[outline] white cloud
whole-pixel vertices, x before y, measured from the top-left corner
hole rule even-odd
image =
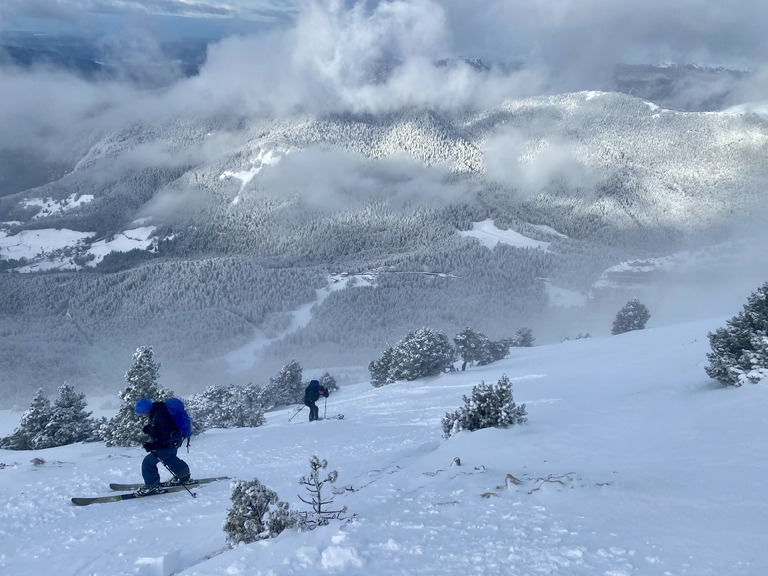
[[[554,137],[529,136],[518,130],[502,131],[487,140],[484,156],[486,174],[490,179],[514,188],[520,195],[527,196],[535,195],[551,184],[566,180],[572,186],[588,187],[594,185],[597,179],[578,158],[576,144]]]
[[[250,185],[257,191],[267,191],[271,194],[300,197],[311,206],[326,209],[342,209],[370,199],[387,198],[390,202],[413,201],[430,203],[448,200],[462,194],[463,190],[446,182],[448,169],[444,167],[425,168],[410,156],[396,155],[374,161],[363,159],[356,155],[337,150],[327,150],[316,147],[309,148],[286,155],[276,164],[266,167],[255,176]]]
[[[490,105],[506,98],[602,86],[617,62],[676,61],[748,66],[767,61],[768,45],[761,22],[768,21],[768,3],[734,0],[725,8],[721,3],[684,0],[672,3],[660,1],[559,0],[531,2],[511,0],[468,3],[463,0],[407,0],[356,2],[337,0],[304,0],[286,5],[284,13],[293,15],[300,6],[294,25],[252,35],[231,37],[209,47],[208,60],[197,77],[185,79],[166,91],[140,91],[123,82],[88,82],[54,71],[37,69],[24,71],[0,67],[0,139],[0,146],[41,146],[59,153],[72,153],[88,133],[111,130],[140,121],[154,122],[169,115],[205,116],[215,114],[282,114],[300,110],[316,113],[383,113],[411,106],[443,109]],[[3,13],[97,24],[96,5],[38,0],[27,2],[4,3]],[[127,50],[137,62],[158,60],[157,41],[149,41],[141,20],[127,20],[114,50]],[[496,64],[489,72],[481,72],[456,57],[481,57]],[[758,75],[745,94],[752,98],[764,92],[765,84]],[[264,9],[279,9],[275,2],[258,4]],[[244,3],[232,3],[232,11],[243,9]],[[448,59],[449,65],[435,66],[439,59]]]

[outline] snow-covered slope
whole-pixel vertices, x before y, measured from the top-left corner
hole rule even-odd
[[[768,123],[754,115],[676,112],[618,93],[581,92],[507,100],[481,109],[426,109],[409,107],[378,114],[289,114],[274,117],[168,118],[116,130],[91,147],[71,173],[43,187],[0,198],[0,270],[57,272],[44,275],[0,274],[3,343],[0,347],[0,396],[20,399],[63,378],[98,393],[119,357],[128,357],[137,345],[156,345],[175,390],[197,392],[217,381],[227,355],[249,348],[254,334],[284,334],[293,311],[312,302],[328,274],[388,270],[374,290],[341,291],[329,297],[289,339],[272,340],[259,356],[269,363],[258,372],[240,374],[238,382],[263,381],[293,357],[308,369],[370,362],[373,354],[422,325],[454,335],[468,324],[496,339],[527,325],[540,335],[539,343],[608,328],[609,318],[649,278],[679,276],[674,270],[628,277],[617,265],[638,260],[661,262],[670,255],[729,240],[734,229],[749,235],[752,221],[764,217]],[[552,314],[546,305],[593,301],[602,314]],[[757,262],[739,269],[737,283],[754,288]],[[664,283],[655,299],[674,308]],[[414,272],[434,274],[435,282],[412,281]],[[110,354],[99,354],[90,343],[110,344]],[[481,245],[491,233],[497,235],[490,250]],[[44,369],[64,363],[63,375]],[[654,321],[669,322],[652,306]]]
[[[208,228],[212,219],[243,246],[248,246],[248,235],[264,233],[260,228],[242,230],[242,218],[253,212],[271,220],[282,212],[261,204],[265,196],[279,198],[286,210],[363,211],[367,203],[385,198],[428,203],[471,202],[478,190],[503,188],[518,208],[510,213],[505,199],[485,197],[499,216],[517,219],[533,210],[538,220],[569,236],[614,244],[663,246],[679,237],[733,224],[764,210],[764,183],[768,175],[765,152],[768,145],[768,125],[756,116],[732,113],[684,113],[664,109],[619,93],[581,92],[506,101],[489,109],[470,111],[440,111],[409,109],[381,115],[299,115],[276,119],[253,118],[240,122],[176,117],[153,126],[138,125],[109,134],[92,147],[71,173],[48,185],[14,195],[0,205],[0,214],[26,214],[29,221],[0,222],[0,229],[40,227],[40,220],[50,221],[55,228],[94,229],[108,220],[133,222],[138,215],[150,217],[144,222],[161,224],[180,210],[199,205],[193,228]],[[63,266],[46,249],[30,254],[9,250],[13,237],[4,238],[0,259],[25,258],[39,270]],[[73,256],[89,257],[90,243],[103,239],[94,233],[68,247]],[[286,255],[260,241],[250,248],[254,253],[278,258]],[[306,204],[301,207],[288,200],[297,196]],[[124,226],[107,234],[125,233]]]
[[[328,459],[328,470],[338,470],[333,502],[357,517],[304,533],[285,531],[278,538],[225,551],[221,526],[231,501],[227,481],[200,488],[196,500],[184,492],[140,500],[76,508],[69,497],[105,494],[111,481],[139,481],[142,449],[87,444],[33,452],[0,451],[0,570],[17,576],[154,575],[430,574],[500,574],[752,576],[768,573],[768,553],[765,547],[768,519],[763,480],[768,473],[765,439],[767,386],[723,388],[706,377],[707,332],[725,324],[719,319],[512,351],[510,358],[496,364],[419,381],[373,388],[366,382],[350,385],[331,395],[320,413],[345,413],[345,419],[308,423],[303,412],[290,421],[294,407],[271,412],[266,425],[255,429],[213,430],[193,439],[190,454],[184,454],[195,476],[226,475],[247,481],[257,477],[293,507],[301,510],[299,477],[308,473],[310,455]],[[508,429],[464,432],[447,441],[441,436],[440,418],[458,407],[478,381],[495,383],[504,373],[513,381],[515,401],[527,404],[528,423]]]

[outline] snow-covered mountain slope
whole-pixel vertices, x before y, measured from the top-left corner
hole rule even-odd
[[[208,255],[233,251],[275,258],[305,253],[306,247],[264,240],[285,231],[285,213],[319,212],[325,220],[369,210],[371,202],[403,202],[434,205],[475,203],[477,195],[498,220],[549,225],[568,237],[612,245],[651,248],[656,254],[676,248],[690,236],[725,229],[763,215],[767,167],[768,123],[754,115],[729,113],[685,113],[662,109],[624,94],[585,92],[507,101],[486,111],[440,112],[411,109],[383,115],[298,116],[276,119],[171,119],[155,125],[139,125],[110,134],[93,146],[72,172],[54,183],[0,200],[0,230],[40,229],[42,224],[90,234],[87,241],[69,247],[75,261],[89,256],[90,244],[132,228],[137,215],[148,217],[158,226],[181,217],[185,226],[174,229],[174,242],[181,244],[186,236],[225,235],[233,240],[228,244],[205,242]],[[25,265],[49,270],[50,253],[23,254]],[[294,215],[287,223],[292,236],[303,235],[310,222]],[[381,216],[360,221],[370,230]],[[0,257],[6,260],[22,256],[6,250]],[[262,236],[259,242],[247,242],[255,234]]]
[[[629,96],[616,93],[587,92],[507,101],[494,108],[473,112],[440,112],[411,109],[379,116],[302,116],[269,120],[206,120],[176,119],[152,126],[137,126],[109,135],[96,144],[69,175],[52,184],[14,196],[13,202],[29,202],[89,193],[100,201],[123,189],[115,184],[129,173],[152,170],[165,172],[157,181],[137,181],[129,185],[157,188],[143,191],[147,200],[166,188],[180,195],[193,186],[198,201],[209,195],[237,196],[241,191],[285,197],[298,194],[313,203],[333,205],[333,198],[316,197],[325,185],[337,201],[345,197],[343,188],[355,188],[354,198],[364,200],[372,189],[358,181],[362,171],[381,187],[395,176],[405,180],[390,188],[396,191],[421,170],[436,189],[429,195],[467,201],[478,188],[501,186],[512,196],[545,213],[544,219],[567,222],[565,233],[583,237],[591,232],[582,228],[588,217],[610,227],[663,227],[691,233],[724,223],[759,206],[766,177],[765,149],[768,144],[768,124],[756,115],[723,113],[685,113],[666,110]],[[440,167],[456,175],[472,176],[473,184],[457,187],[434,169]],[[231,177],[235,174],[251,174],[247,181]],[[575,214],[562,215],[564,203]],[[347,179],[331,175],[341,169]],[[297,178],[296,173],[308,173],[307,179]]]
[[[764,543],[768,516],[762,479],[768,472],[764,438],[766,386],[723,388],[705,376],[707,332],[723,325],[724,317],[706,321],[517,350],[506,361],[428,379],[373,388],[365,381],[345,386],[320,406],[321,413],[345,413],[345,419],[306,423],[306,409],[290,422],[294,407],[270,412],[266,426],[253,429],[212,430],[194,438],[189,454],[183,453],[196,477],[223,475],[245,480],[259,479],[294,509],[305,510],[299,478],[308,474],[311,455],[326,459],[339,478],[326,495],[356,518],[302,533],[289,530],[274,539],[226,550],[222,524],[231,503],[229,483],[221,482],[199,488],[196,500],[184,492],[138,500],[77,508],[69,497],[106,494],[108,482],[139,482],[143,449],[84,444],[34,452],[0,451],[0,567],[4,573],[26,576],[96,574],[158,576],[337,574],[530,574],[682,576],[753,576],[768,572],[768,556]],[[505,430],[487,429],[442,439],[441,418],[462,405],[462,398],[481,380],[494,384],[504,373],[512,380],[515,402],[526,404],[528,423]],[[3,429],[20,414],[3,412]]]
[[[452,335],[469,325],[499,339],[526,325],[543,332],[551,294],[596,295],[606,269],[639,259],[659,259],[724,241],[735,230],[764,229],[768,123],[755,114],[679,113],[618,93],[582,92],[506,101],[485,110],[429,110],[410,108],[384,114],[342,114],[322,116],[177,118],[138,125],[110,133],[95,143],[70,173],[49,185],[0,198],[0,269],[18,271],[55,271],[62,276],[26,278],[2,274],[5,345],[0,350],[0,387],[20,396],[57,379],[44,369],[66,358],[64,379],[100,387],[137,345],[155,345],[177,390],[200,391],[227,369],[226,355],[249,345],[257,334],[284,334],[294,311],[314,301],[329,274],[383,271],[374,289],[335,292],[313,311],[312,321],[251,360],[268,362],[260,371],[241,375],[242,381],[263,381],[293,357],[308,367],[370,362],[375,354],[413,329],[426,325]],[[546,342],[604,327],[635,285],[616,286],[600,312],[569,321],[550,315]],[[481,221],[512,241],[486,247],[470,230]],[[30,234],[73,238],[72,244],[51,250],[29,240]],[[750,269],[737,288],[740,299],[757,284]],[[101,356],[92,346],[100,341],[113,352]],[[31,361],[40,345],[50,361]]]

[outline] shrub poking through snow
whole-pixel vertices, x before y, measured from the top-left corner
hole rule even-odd
[[[287,503],[279,501],[276,493],[263,485],[257,478],[249,482],[239,481],[234,483],[231,497],[232,507],[228,510],[223,529],[226,534],[227,545],[232,549],[241,543],[249,543],[259,540],[275,537],[287,528],[294,526],[296,522],[289,511]]]
[[[463,429],[470,431],[492,427],[502,428],[526,422],[526,415],[525,404],[517,406],[513,400],[512,387],[507,375],[503,375],[496,385],[490,385],[483,382],[473,388],[471,398],[464,397],[464,406],[451,413],[447,413],[442,422],[444,437],[449,438]]]
[[[318,526],[327,525],[331,519],[341,519],[341,515],[347,511],[346,506],[339,510],[329,509],[329,505],[333,503],[333,496],[323,496],[323,486],[327,483],[334,484],[338,477],[338,471],[330,471],[325,478],[321,480],[321,471],[327,467],[327,462],[313,455],[310,459],[311,471],[309,476],[300,478],[299,484],[305,486],[309,494],[307,500],[300,495],[299,499],[312,507],[312,512],[298,514],[299,529],[313,529]]]

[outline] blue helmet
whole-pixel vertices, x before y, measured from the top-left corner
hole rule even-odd
[[[141,415],[149,413],[152,407],[152,403],[149,399],[145,398],[141,398],[135,405],[135,414]]]

